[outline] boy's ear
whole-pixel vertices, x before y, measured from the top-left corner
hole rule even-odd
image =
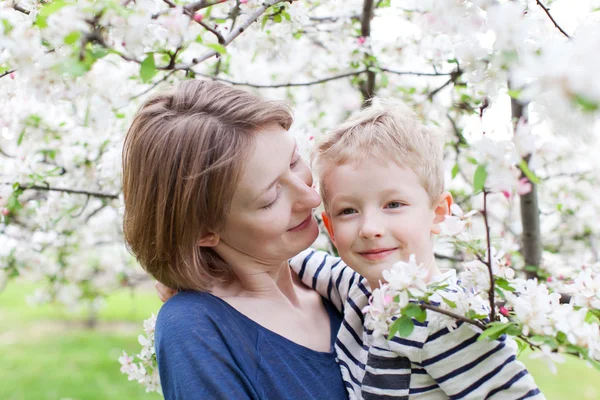
[[[438,234],[440,233],[440,229],[439,224],[445,220],[446,216],[450,214],[450,208],[453,203],[453,199],[451,194],[445,190],[440,196],[437,204],[434,204],[434,217],[431,229],[431,233]]]
[[[323,222],[334,245],[335,245],[335,236],[331,221],[327,212],[323,211],[321,215],[322,217]]]
[[[203,235],[202,235],[198,241],[197,240],[197,245],[200,247],[215,247],[219,242],[220,238],[218,234],[214,233],[208,233]]]

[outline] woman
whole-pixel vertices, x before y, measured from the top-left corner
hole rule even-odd
[[[315,292],[303,285],[287,264],[287,260],[306,248],[316,239],[319,231],[311,212],[321,201],[313,188],[310,170],[300,157],[294,139],[288,131],[292,121],[289,110],[280,103],[268,102],[248,93],[217,83],[188,80],[169,93],[161,94],[147,101],[137,114],[125,140],[123,156],[123,178],[125,205],[124,232],[127,243],[144,268],[163,284],[181,291],[162,306],[157,320],[155,340],[162,387],[166,399],[347,399],[332,345],[342,319],[336,310]]]

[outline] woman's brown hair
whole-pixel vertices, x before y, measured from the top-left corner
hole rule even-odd
[[[253,143],[254,134],[264,126],[275,123],[288,130],[292,122],[291,110],[282,103],[266,101],[250,93],[216,82],[189,80],[181,83],[170,91],[153,96],[144,103],[136,115],[125,139],[123,151],[123,189],[125,205],[124,234],[127,244],[144,269],[156,279],[171,288],[207,291],[217,282],[230,280],[233,276],[228,266],[211,248],[198,246],[198,240],[205,234],[219,231],[223,227],[247,154]]]

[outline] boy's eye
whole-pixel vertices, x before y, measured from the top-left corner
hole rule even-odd
[[[399,208],[403,206],[404,204],[398,201],[392,201],[387,204],[387,208]]]
[[[346,208],[346,209],[341,210],[338,215],[351,215],[357,212],[356,211],[356,210],[350,208]]]

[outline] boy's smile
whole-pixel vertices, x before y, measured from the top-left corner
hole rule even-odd
[[[416,173],[410,169],[401,167],[393,162],[383,162],[371,156],[362,162],[331,166],[324,179],[328,195],[326,220],[331,237],[339,252],[340,257],[352,268],[367,279],[374,289],[382,278],[382,271],[390,268],[393,263],[400,261],[408,261],[411,254],[415,254],[417,262],[436,269],[433,254],[433,244],[432,233],[437,232],[437,224],[443,220],[445,213],[442,203],[448,207],[446,194],[442,195],[432,208],[428,193],[422,186]]]

